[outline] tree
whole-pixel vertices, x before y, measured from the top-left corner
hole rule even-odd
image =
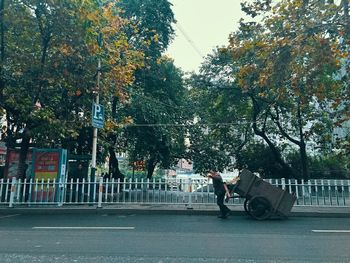
[[[272,134],[278,134],[279,139],[285,139],[299,148],[302,165],[301,178],[308,179],[307,154],[307,142],[312,142],[312,136],[317,135],[322,136],[325,140],[331,131],[332,123],[330,107],[340,95],[341,89],[339,83],[333,77],[333,73],[338,69],[335,48],[337,41],[330,33],[335,27],[327,25],[332,23],[332,16],[335,10],[331,8],[326,13],[323,5],[317,5],[312,1],[305,2],[297,0],[293,1],[282,1],[271,7],[271,1],[256,1],[250,6],[246,6],[247,13],[254,15],[265,14],[262,23],[242,23],[240,31],[231,36],[229,49],[240,71],[236,76],[239,85],[243,91],[251,100],[253,106],[252,111],[253,129],[256,135],[264,139],[274,153],[277,161],[286,169],[290,170],[289,176],[295,176],[285,162],[278,147],[277,140],[272,139]],[[311,10],[309,5],[314,5]]]
[[[236,71],[231,55],[223,50],[219,49],[212,54],[208,56],[206,60],[202,65],[199,74],[193,74],[189,80],[191,105],[193,110],[193,115],[196,120],[194,124],[190,129],[190,156],[193,161],[196,172],[205,172],[210,169],[214,168],[221,171],[225,168],[233,168],[235,157],[252,135],[250,131],[250,124],[245,117],[250,108],[249,101],[243,97],[241,90],[237,86],[233,77]]]
[[[222,169],[230,163],[226,157],[231,156],[232,161],[240,157],[240,151],[247,141],[256,141],[256,137],[251,135],[251,131],[267,144],[273,155],[282,176],[309,179],[307,153],[309,145],[329,144],[334,127],[340,122],[339,118],[348,116],[342,111],[347,107],[341,102],[347,98],[345,85],[334,76],[340,69],[341,57],[348,53],[340,51],[339,32],[344,29],[344,17],[337,14],[341,7],[332,4],[327,5],[317,1],[282,1],[276,2],[260,0],[242,4],[242,10],[253,17],[260,16],[261,22],[242,20],[238,31],[231,34],[228,48],[218,48],[216,55],[203,64],[201,73],[192,77],[191,92],[199,124],[205,127],[193,132],[192,145],[193,154],[202,155],[206,152],[213,152],[206,160],[213,159],[212,155],[216,155]],[[288,145],[293,145],[299,149],[301,164],[300,174],[291,167],[286,161]],[[217,126],[212,127],[207,124],[221,124],[226,122],[238,124],[230,129]],[[202,162],[203,170],[207,164]],[[346,8],[342,5],[344,11],[346,15]]]
[[[119,98],[115,98],[112,104],[112,113],[114,124],[111,125],[116,127],[120,124],[129,124],[123,129],[112,129],[108,141],[115,146],[114,151],[127,151],[131,161],[145,161],[147,166],[147,178],[151,177],[155,168],[159,164],[163,167],[169,168],[176,159],[181,157],[180,153],[184,151],[184,140],[185,128],[181,126],[185,121],[182,107],[185,102],[185,91],[182,81],[182,73],[175,67],[170,59],[162,56],[162,52],[166,50],[173,36],[174,31],[171,24],[175,22],[170,2],[166,0],[157,1],[153,0],[142,1],[138,0],[120,2],[120,6],[125,10],[124,17],[130,21],[128,35],[134,45],[145,51],[145,67],[136,71],[134,84],[122,88],[126,103],[122,103]]]
[[[129,45],[123,32],[127,21],[120,16],[120,10],[115,3],[109,3],[100,7],[96,1],[15,1],[8,2],[2,14],[5,19],[1,21],[5,26],[2,39],[6,39],[3,45],[3,51],[6,67],[2,66],[1,83],[1,107],[6,111],[7,123],[7,140],[9,146],[14,146],[16,139],[21,139],[21,147],[19,177],[23,179],[23,166],[30,142],[37,145],[53,147],[57,146],[74,145],[72,141],[77,142],[79,130],[85,129],[90,123],[89,115],[95,84],[93,77],[96,73],[97,58],[100,57],[104,66],[104,86],[100,93],[107,94],[117,92],[119,86],[123,86],[133,81],[133,71],[142,65],[143,54]]]
[[[128,147],[131,160],[135,161],[140,160],[147,160],[147,177],[151,178],[155,168],[158,164],[163,168],[169,168],[179,159],[184,156],[185,149],[186,123],[188,119],[186,112],[186,91],[183,83],[181,71],[175,67],[172,61],[167,58],[163,58],[159,60],[159,64],[156,71],[152,69],[154,75],[148,74],[145,80],[145,91],[139,90],[135,86],[135,91],[130,94],[130,104],[124,109],[127,116],[131,116],[135,125],[130,125],[126,127],[125,132],[126,136],[129,140]]]

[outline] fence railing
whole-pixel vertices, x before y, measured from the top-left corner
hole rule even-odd
[[[216,200],[211,182],[204,178],[196,179],[184,179],[134,180],[128,179],[123,181],[115,180],[105,180],[101,179],[97,181],[84,180],[68,181],[61,182],[54,180],[28,180],[4,179],[0,179],[0,204],[11,207],[21,205],[33,206],[42,205],[56,205],[58,206],[83,204],[96,205],[100,207],[113,204],[180,204],[190,207],[194,204],[215,204]],[[335,206],[350,207],[350,180],[309,180],[305,182],[302,180],[300,184],[296,180],[274,179],[269,179],[268,182],[275,186],[283,188],[297,196],[295,206]],[[237,198],[231,199],[228,204],[236,205],[240,205],[244,203],[244,198],[237,196]]]

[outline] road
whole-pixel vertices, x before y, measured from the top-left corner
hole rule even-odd
[[[350,218],[327,218],[295,217],[285,220],[256,221],[247,216],[232,216],[226,220],[219,219],[214,216],[206,215],[132,215],[85,214],[43,215],[15,214],[11,215],[0,215],[0,262],[142,262],[220,262],[350,262]]]

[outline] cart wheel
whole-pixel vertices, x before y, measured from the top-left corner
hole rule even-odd
[[[244,204],[244,209],[246,213],[250,215],[250,213],[248,209],[249,199],[245,199]]]
[[[248,208],[248,213],[255,219],[259,220],[263,220],[267,219],[271,216],[272,212],[272,208],[270,202],[264,197],[260,196],[256,196],[249,200],[247,208]]]

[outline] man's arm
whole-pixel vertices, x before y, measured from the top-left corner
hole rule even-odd
[[[227,183],[222,184],[224,185],[224,188],[227,196],[230,197],[231,195],[229,190],[226,184]]]
[[[238,176],[232,179],[232,180],[227,182],[227,184],[232,185],[238,184],[237,183],[240,179],[240,177]],[[224,186],[226,193],[226,194],[228,198],[231,197],[231,191],[233,191],[234,187],[229,190],[225,182]]]
[[[231,184],[236,184],[240,179],[240,178],[238,175],[237,177],[232,179],[232,180],[227,183]]]

